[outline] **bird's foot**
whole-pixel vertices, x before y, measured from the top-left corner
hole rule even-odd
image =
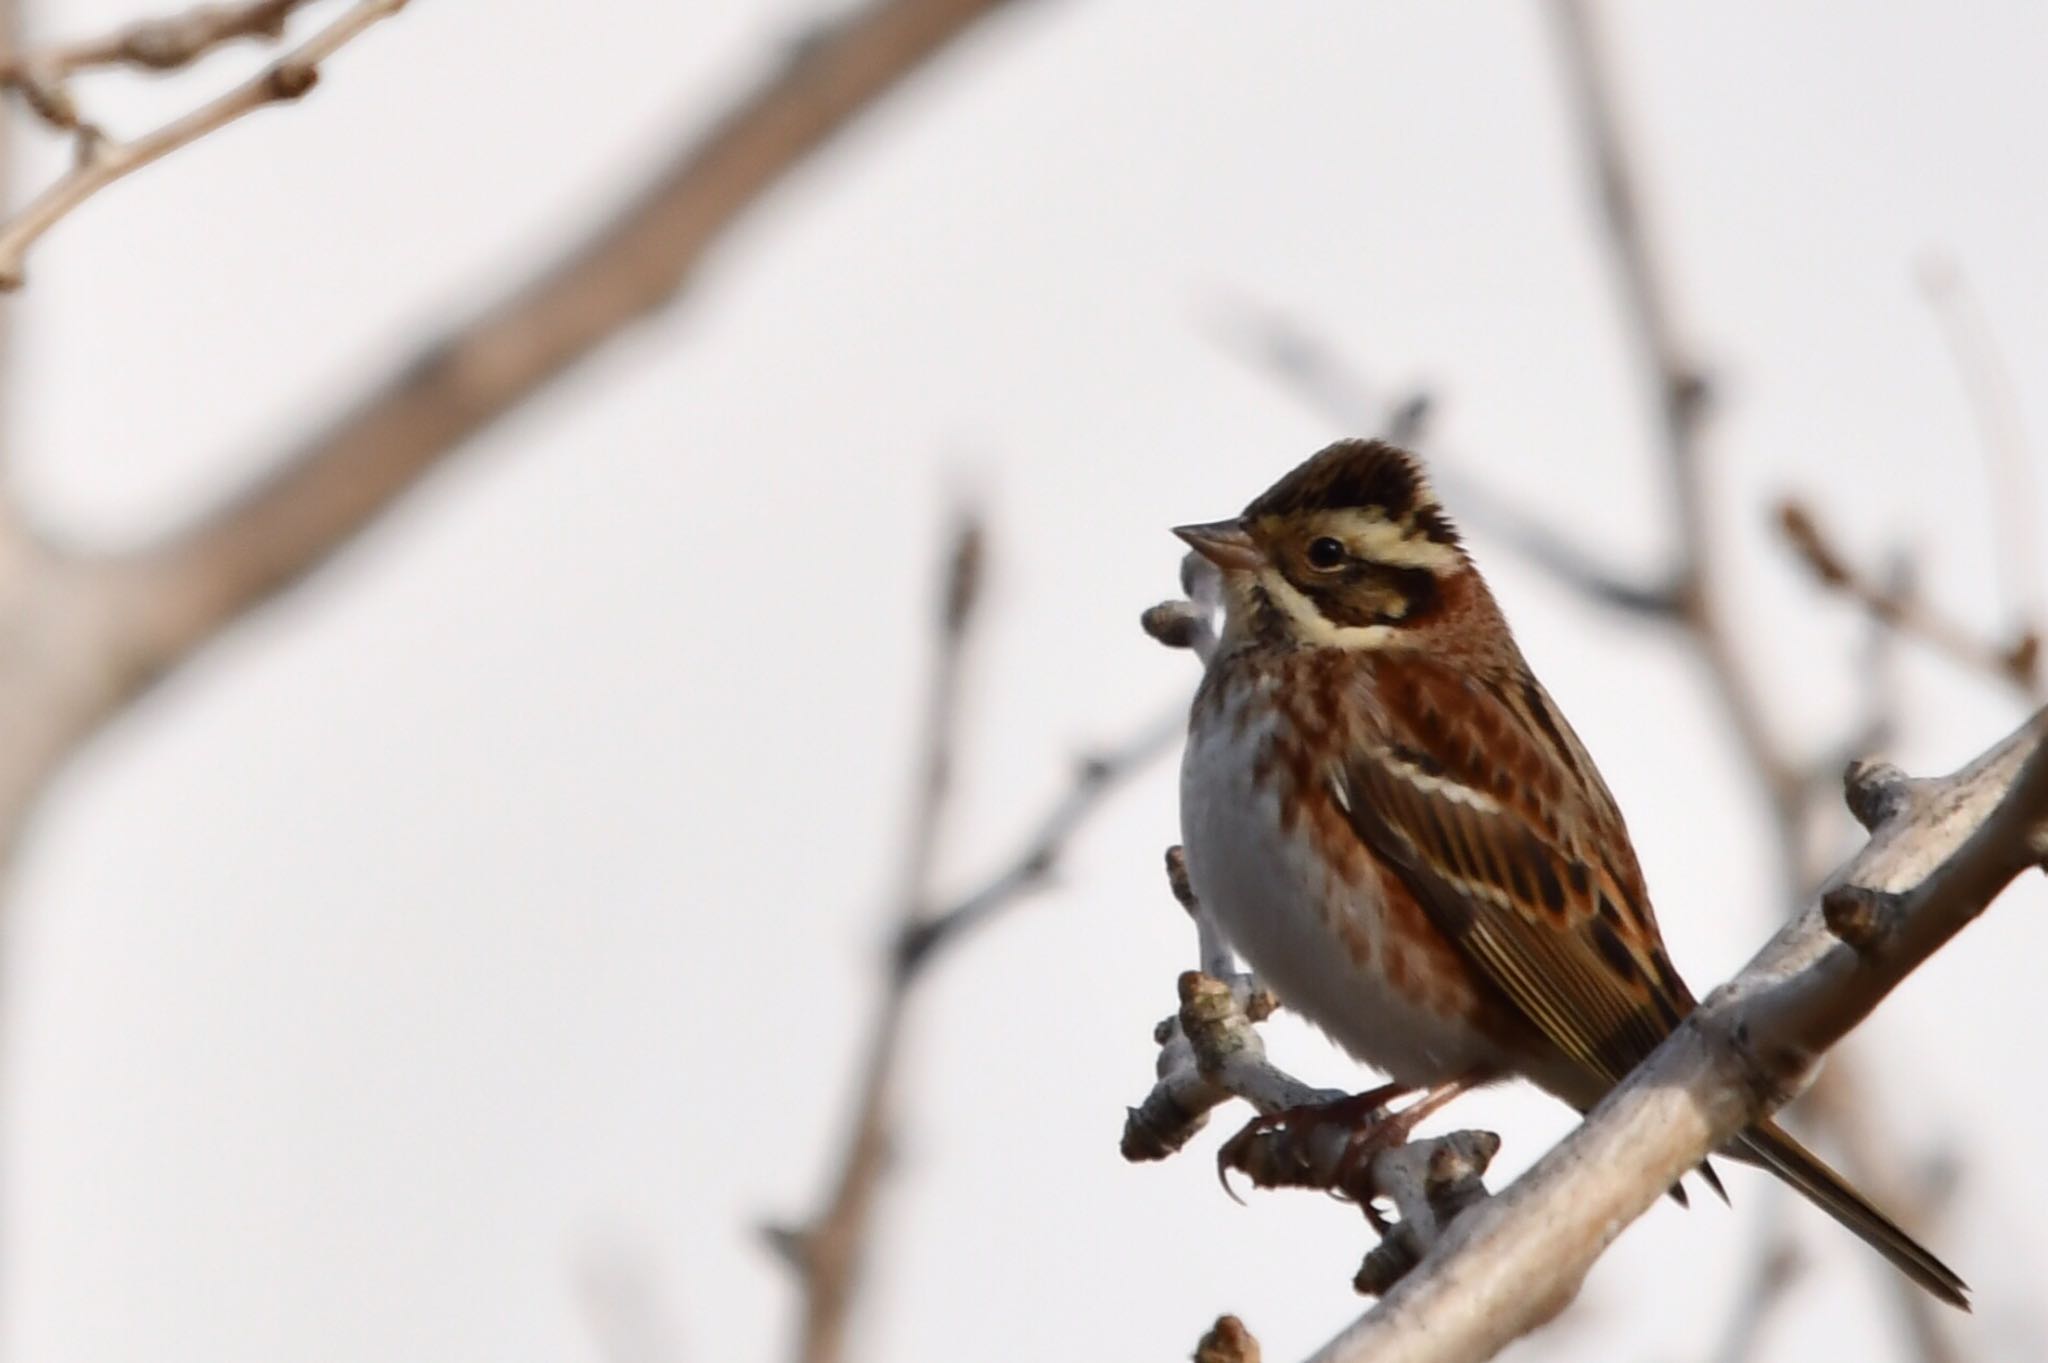
[[[1233,1168],[1244,1172],[1260,1187],[1318,1181],[1308,1177],[1314,1162],[1307,1157],[1309,1135],[1332,1126],[1345,1132],[1349,1143],[1341,1165],[1349,1168],[1352,1150],[1388,1123],[1404,1122],[1411,1127],[1406,1114],[1388,1114],[1388,1105],[1416,1091],[1412,1085],[1391,1083],[1327,1102],[1307,1104],[1256,1115],[1217,1150],[1218,1179],[1233,1199],[1241,1202],[1227,1177]],[[1375,1145],[1366,1155],[1402,1142],[1407,1137],[1404,1129],[1394,1140]],[[1269,1133],[1279,1133],[1279,1140],[1261,1140]]]

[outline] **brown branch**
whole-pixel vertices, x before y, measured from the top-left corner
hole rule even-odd
[[[1993,337],[1984,312],[1962,271],[1952,261],[1933,256],[1922,261],[1917,273],[1922,292],[1940,324],[1979,431],[1992,493],[1991,512],[2007,609],[2026,631],[2040,616],[2039,554],[2036,539],[2033,465],[2010,369]]]
[[[0,840],[13,838],[21,816],[65,756],[145,690],[238,620],[326,563],[464,444],[628,326],[672,298],[713,245],[777,181],[1004,0],[875,0],[791,52],[780,66],[621,204],[598,216],[587,235],[476,316],[430,343],[276,460],[273,469],[223,506],[155,544],[111,557],[80,558],[36,543],[0,547],[0,619],[16,642],[0,680]]]
[[[1298,319],[1273,308],[1237,302],[1223,311],[1213,330],[1225,349],[1259,368],[1312,407],[1348,431],[1382,431],[1386,439],[1409,448],[1419,448],[1430,403],[1426,393],[1407,393],[1377,411],[1367,384],[1327,340]],[[1668,584],[1638,582],[1590,557],[1572,538],[1559,533],[1477,482],[1461,477],[1440,452],[1430,451],[1433,477],[1464,523],[1484,529],[1511,551],[1579,593],[1624,613],[1666,619],[1677,618],[1680,602]]]
[[[921,776],[895,900],[893,952],[869,1038],[847,1141],[825,1206],[802,1227],[772,1229],[771,1240],[798,1271],[803,1294],[802,1322],[794,1352],[800,1363],[832,1363],[844,1356],[850,1311],[872,1235],[875,1205],[886,1173],[895,1080],[912,991],[940,956],[938,950],[1048,883],[1068,844],[1107,796],[1165,751],[1174,732],[1155,723],[1105,755],[1084,761],[1021,849],[979,885],[944,907],[933,909],[930,882],[954,760],[963,649],[979,596],[983,538],[978,522],[964,517],[954,537],[918,767]]]
[[[1655,397],[1678,541],[1675,599],[1739,748],[1775,812],[1785,881],[1796,887],[1804,878],[1805,853],[1795,830],[1802,828],[1806,786],[1798,763],[1785,757],[1770,728],[1761,694],[1740,660],[1720,597],[1710,501],[1703,473],[1703,436],[1711,389],[1682,342],[1669,289],[1654,248],[1612,84],[1588,0],[1550,0],[1573,113],[1592,175],[1610,260],[1614,263],[1625,320],[1637,339],[1637,352]]]
[[[1984,755],[1951,777],[1912,782],[1889,768],[1867,765],[1849,773],[1850,806],[1872,830],[1871,840],[1731,982],[1719,989],[1569,1136],[1512,1185],[1458,1220],[1434,1252],[1371,1311],[1312,1358],[1321,1363],[1477,1363],[1553,1317],[1573,1299],[1585,1274],[1622,1228],[1657,1202],[1674,1182],[1804,1083],[1818,1060],[1917,967],[1983,911],[2011,880],[2048,854],[2048,711],[2042,711]]]
[[[1786,1302],[1807,1264],[1780,1215],[1773,1215],[1755,1250],[1748,1257],[1746,1276],[1734,1307],[1724,1323],[1721,1337],[1707,1356],[1714,1363],[1750,1363],[1766,1324]],[[1782,1212],[1785,1204],[1781,1197],[1769,1205],[1776,1212]]]
[[[1657,396],[1678,541],[1680,615],[1761,798],[1773,817],[1781,880],[1795,898],[1814,880],[1819,846],[1809,837],[1813,765],[1787,753],[1769,725],[1766,693],[1743,663],[1719,593],[1720,564],[1703,461],[1703,429],[1710,389],[1684,348],[1673,318],[1672,289],[1653,251],[1613,84],[1596,33],[1590,0],[1552,0],[1551,7],[1581,138],[1596,181],[1601,223],[1643,365]],[[1928,1300],[1901,1279],[1887,1285],[1922,1341],[1941,1334]],[[1888,1165],[1851,1158],[1848,1173],[1872,1185],[1897,1181]],[[1848,1082],[1851,1056],[1838,1056],[1821,1085]]]
[[[0,56],[0,84],[19,86],[26,82],[51,82],[89,68],[124,65],[156,72],[185,67],[220,46],[242,38],[281,38],[290,15],[313,0],[252,0],[241,4],[201,4],[176,14],[137,21],[103,35],[75,41],[44,50]]]
[[[372,25],[402,8],[408,0],[359,0],[338,19],[259,74],[191,112],[131,141],[110,140],[92,125],[78,121],[66,98],[62,105],[53,104],[47,94],[35,104],[45,117],[77,129],[77,148],[73,168],[0,227],[0,289],[18,289],[23,281],[24,259],[29,248],[56,223],[100,191],[153,162],[263,107],[300,98],[317,83],[320,63]]]
[[[851,1306],[860,1278],[874,1206],[886,1166],[894,1081],[914,971],[892,970],[869,1035],[849,1140],[825,1208],[801,1229],[773,1231],[774,1241],[798,1271],[804,1293],[796,1357],[806,1363],[831,1363],[843,1356]],[[983,532],[977,517],[962,513],[952,536],[917,767],[918,779],[893,914],[901,932],[924,920],[956,748],[963,660],[982,580]]]
[[[2017,689],[2023,696],[2039,699],[2042,689],[2040,637],[2030,628],[2006,645],[1985,640],[1908,589],[1880,582],[1854,567],[1823,530],[1809,505],[1789,497],[1778,505],[1779,527],[1803,564],[1823,584],[1856,602],[1878,621],[1941,652],[1966,668],[1984,672]]]

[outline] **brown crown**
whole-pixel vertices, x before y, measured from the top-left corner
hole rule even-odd
[[[1409,522],[1434,542],[1457,544],[1457,533],[1435,499],[1419,461],[1413,454],[1380,440],[1347,439],[1330,444],[1281,479],[1245,509],[1246,520],[1316,511],[1377,507],[1390,522]]]

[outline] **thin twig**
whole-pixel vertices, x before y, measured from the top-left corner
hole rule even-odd
[[[13,569],[13,561],[32,556],[32,536],[13,484],[15,403],[11,400],[11,389],[16,370],[16,308],[10,300],[0,299],[0,559]],[[18,48],[21,36],[21,7],[16,0],[0,0],[0,60],[7,60]],[[0,212],[13,202],[17,163],[17,138],[0,133]]]
[[[913,972],[892,970],[869,1034],[849,1139],[826,1207],[801,1229],[776,1231],[775,1239],[799,1273],[804,1300],[795,1356],[804,1363],[832,1363],[844,1355],[850,1313],[869,1240],[868,1227],[887,1162],[893,1087]],[[981,591],[984,534],[977,516],[963,511],[958,517],[950,546],[916,771],[918,777],[893,910],[899,934],[924,920],[957,744],[963,661]]]
[[[1785,1198],[1777,1197],[1767,1203],[1757,1247],[1749,1256],[1746,1275],[1734,1306],[1725,1319],[1721,1337],[1707,1356],[1711,1363],[1752,1363],[1765,1327],[1789,1296],[1806,1263],[1788,1229]]]
[[[2007,610],[2020,630],[2031,630],[2042,615],[2032,458],[2011,374],[1980,303],[1960,268],[1951,260],[1931,256],[1921,261],[1917,274],[1922,291],[1942,330],[1979,430],[1992,493],[1990,510],[1996,539],[1998,568]]]
[[[923,969],[936,948],[951,944],[1020,897],[1048,884],[1069,841],[1111,791],[1178,744],[1185,728],[1185,706],[1176,702],[1158,719],[1146,725],[1120,746],[1080,760],[1071,783],[1012,861],[946,909],[908,926],[899,943],[899,968],[907,972]]]
[[[1124,743],[1078,765],[1072,783],[1054,802],[1021,849],[976,887],[946,906],[933,909],[930,882],[954,762],[963,651],[979,595],[983,538],[978,522],[969,516],[959,523],[950,560],[918,767],[921,776],[895,900],[894,943],[881,999],[870,1032],[850,1132],[827,1203],[805,1226],[771,1231],[772,1241],[798,1270],[805,1300],[795,1354],[800,1363],[832,1363],[844,1356],[850,1310],[871,1236],[875,1202],[886,1171],[894,1080],[912,991],[939,957],[939,949],[1046,884],[1072,839],[1108,796],[1168,749],[1179,727],[1153,722]]]
[[[1416,449],[1431,407],[1427,393],[1409,393],[1383,405],[1372,402],[1370,387],[1329,341],[1300,320],[1275,308],[1238,301],[1221,310],[1212,330],[1225,349],[1264,371],[1340,428],[1352,432],[1381,431],[1391,442]],[[1461,476],[1453,462],[1432,450],[1432,477],[1447,500],[1459,510],[1459,519],[1498,539],[1504,546],[1573,589],[1625,613],[1661,618],[1675,617],[1680,605],[1669,584],[1637,581],[1594,560],[1572,539],[1559,533],[1478,482]]]
[[[78,146],[73,167],[0,228],[0,289],[15,289],[22,285],[25,253],[50,228],[97,193],[147,165],[259,109],[300,98],[318,81],[320,63],[371,26],[402,9],[408,0],[360,0],[335,21],[256,76],[193,111],[131,141],[110,140],[89,124],[78,123]]]
[[[1778,519],[1781,530],[1803,564],[1826,586],[1857,602],[1876,619],[1900,633],[1923,642],[1967,668],[1980,671],[2016,688],[2024,697],[2039,699],[2044,685],[2040,669],[2040,637],[2029,629],[2007,645],[1987,641],[1907,588],[1891,587],[1859,571],[1825,533],[1812,509],[1803,501],[1787,498],[1779,503]]]
[[[684,1363],[681,1333],[672,1319],[645,1256],[621,1244],[607,1243],[587,1247],[572,1263],[574,1295],[604,1363]]]
[[[314,0],[252,0],[242,4],[201,4],[176,14],[141,20],[101,35],[46,49],[0,56],[0,84],[17,84],[26,79],[64,78],[80,70],[111,65],[126,65],[157,72],[184,67],[220,46],[241,38],[280,38],[291,14]]]
[[[1595,198],[1617,278],[1624,318],[1636,338],[1644,373],[1655,396],[1677,537],[1675,598],[1742,755],[1774,813],[1783,881],[1794,888],[1805,880],[1808,855],[1800,839],[1806,790],[1800,764],[1785,756],[1770,727],[1762,695],[1741,660],[1720,598],[1711,501],[1704,473],[1703,434],[1711,393],[1703,372],[1681,340],[1671,296],[1653,244],[1610,77],[1588,0],[1552,0],[1550,7],[1580,140],[1595,182]]]

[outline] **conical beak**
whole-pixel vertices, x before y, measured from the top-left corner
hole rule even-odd
[[[1257,569],[1266,563],[1266,557],[1246,529],[1240,519],[1175,527],[1173,531],[1197,552],[1221,569],[1247,571]]]

